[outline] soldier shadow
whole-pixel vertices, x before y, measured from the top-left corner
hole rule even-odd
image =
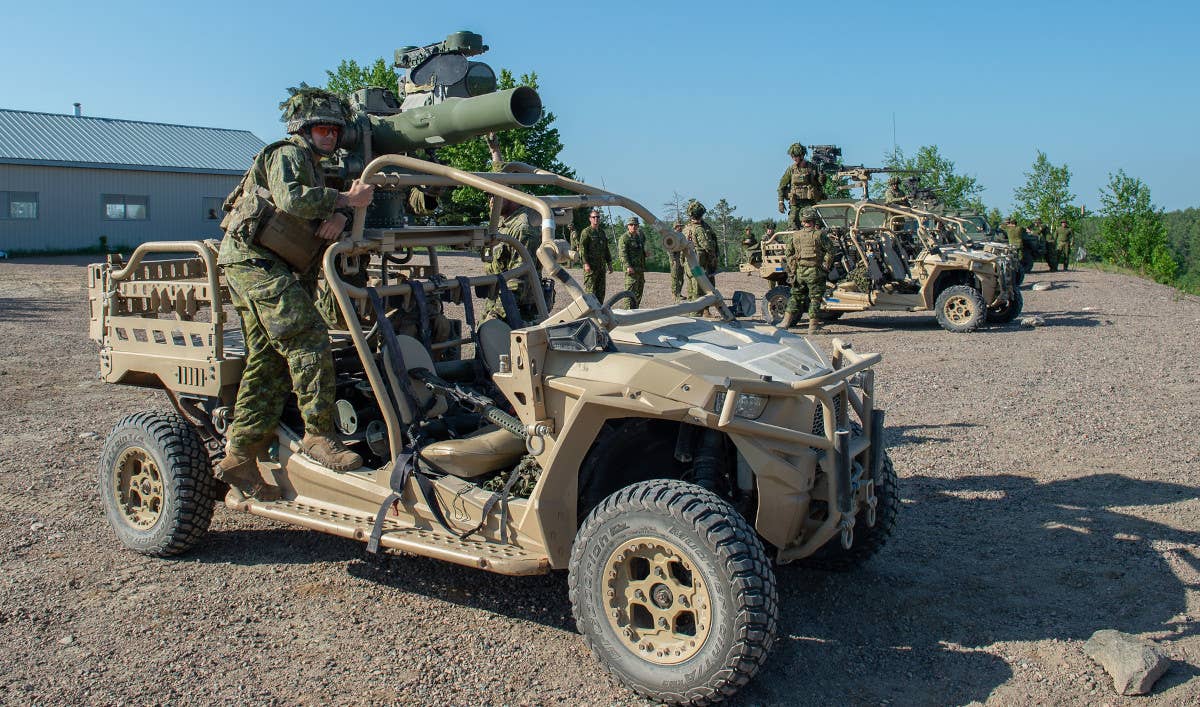
[[[1139,509],[1175,503],[1200,496],[1196,486],[1137,480],[1114,474],[1100,474],[1042,484],[1023,476],[997,475],[960,478],[910,477],[902,482],[905,503],[895,537],[879,556],[854,573],[839,575],[783,567],[779,573],[782,620],[774,654],[765,671],[745,692],[747,702],[796,702],[791,676],[805,675],[803,704],[856,703],[926,704],[983,701],[1014,672],[990,647],[999,642],[1086,640],[1097,629],[1110,628],[1132,633],[1166,633],[1176,640],[1200,632],[1200,625],[1187,619],[1189,591],[1200,590],[1200,534],[1138,517]],[[1039,657],[1049,672],[1099,671],[1075,650],[1053,643]],[[1160,696],[1198,673],[1193,666],[1177,664],[1153,692]],[[970,519],[969,527],[949,528],[948,519]]]
[[[1045,320],[1045,326],[1065,327],[1090,328],[1113,325],[1112,321],[1106,317],[1093,312],[1071,311],[1064,311],[1060,312],[1042,312],[1037,314]]]
[[[833,334],[843,333],[842,328],[846,329],[845,333],[851,333],[855,330],[867,330],[880,332],[933,330],[941,328],[936,319],[931,313],[922,313],[918,315],[883,315],[861,316],[851,318],[844,315],[835,322],[826,325],[826,330]]]
[[[0,298],[0,322],[34,320],[71,309],[65,302],[33,297],[15,297],[13,298]]]

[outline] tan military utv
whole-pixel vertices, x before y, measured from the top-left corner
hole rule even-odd
[[[1021,295],[1015,284],[1009,255],[967,248],[955,243],[938,243],[940,231],[950,226],[924,210],[870,200],[830,199],[814,206],[824,227],[829,227],[834,261],[829,273],[829,285],[819,317],[832,321],[847,312],[872,311],[932,311],[941,327],[952,332],[972,332],[987,323],[1007,323],[1021,312]],[[743,265],[740,270],[766,278],[773,286],[764,297],[764,308],[772,324],[782,320],[790,294],[789,271],[785,261],[786,244],[792,231],[781,231],[773,244],[763,243],[761,265]]]
[[[825,569],[851,569],[878,551],[893,530],[899,506],[896,474],[883,445],[883,412],[875,407],[875,364],[881,359],[835,339],[828,354],[786,330],[737,322],[699,266],[695,252],[647,209],[630,199],[523,164],[509,163],[495,173],[471,173],[401,154],[380,154],[365,164],[360,178],[377,186],[376,203],[408,189],[471,186],[494,197],[492,223],[460,227],[398,225],[368,229],[369,209],[358,211],[347,236],[324,251],[322,277],[345,323],[331,332],[337,380],[336,422],[342,440],[365,458],[364,467],[342,474],[320,466],[300,450],[301,421],[293,400],[287,404],[275,445],[259,459],[261,473],[283,493],[280,501],[264,502],[226,491],[213,477],[212,464],[220,458],[244,362],[244,349],[211,241],[152,242],[88,270],[92,338],[100,345],[100,377],[107,382],[163,390],[173,410],[136,412],[115,425],[99,459],[99,487],[107,517],[122,544],[146,555],[167,556],[185,552],[205,533],[222,496],[227,508],[363,542],[369,550],[413,554],[512,576],[567,570],[576,625],[599,660],[625,684],[657,701],[704,705],[734,694],[760,669],[774,640],[779,614],[774,565],[798,562]],[[601,305],[563,268],[568,244],[555,238],[557,211],[592,206],[623,207],[659,232],[668,251],[683,253],[706,294],[692,302],[630,312]],[[396,332],[391,314],[434,302],[460,318],[460,337],[440,342]],[[447,267],[467,260],[443,249],[482,249],[502,242],[517,249],[523,262],[503,275],[469,275]],[[531,210],[543,238],[535,253],[495,229],[505,200]],[[519,322],[506,283],[515,279],[534,287],[540,323]],[[548,312],[534,260],[566,295],[566,306]],[[505,317],[479,321],[481,296],[504,302]],[[566,195],[536,197],[525,190],[548,185]],[[712,320],[694,316],[708,306],[722,313]]]
[[[997,236],[1004,236],[992,231],[985,217],[977,213],[961,211],[953,211],[936,215],[945,224],[938,233],[940,242],[963,247],[969,250],[978,250],[1006,257],[1018,287],[1023,283],[1026,273],[1030,269],[1007,240],[997,240]],[[1025,259],[1031,259],[1033,255],[1026,255]]]

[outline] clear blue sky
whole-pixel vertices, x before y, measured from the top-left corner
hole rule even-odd
[[[932,143],[985,186],[984,202],[1005,209],[1039,148],[1071,167],[1077,200],[1094,208],[1108,173],[1121,168],[1149,183],[1156,203],[1169,209],[1200,205],[1194,166],[1200,159],[1197,118],[1200,113],[1200,2],[1050,2],[763,2],[353,3],[337,2],[73,3],[50,1],[10,3],[5,12],[0,107],[66,113],[79,101],[87,115],[246,129],[269,141],[283,132],[276,107],[288,85],[324,83],[325,71],[346,57],[366,62],[407,44],[429,44],[460,28],[477,31],[493,49],[482,58],[496,68],[538,72],[544,104],[555,113],[566,148],[562,156],[586,181],[604,184],[658,210],[674,191],[712,203],[724,196],[748,217],[774,214],[774,191],[791,141],[840,144],[848,162],[878,163],[892,144],[894,112],[897,143],[907,151]]]

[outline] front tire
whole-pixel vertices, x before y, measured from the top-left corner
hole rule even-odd
[[[786,308],[791,295],[790,287],[784,285],[780,285],[769,290],[764,296],[764,309],[770,324],[775,325],[782,321],[786,313]]]
[[[1010,322],[1020,315],[1023,309],[1023,296],[1019,290],[1014,290],[1013,295],[1004,307],[994,309],[990,307],[987,312],[987,322],[994,324],[1005,324]]]
[[[977,330],[985,321],[987,308],[981,294],[975,288],[965,285],[957,285],[946,288],[938,296],[935,303],[936,319],[941,326],[948,331],[956,333],[969,333]]]
[[[754,676],[764,662],[775,637],[778,611],[774,571],[754,530],[728,502],[704,488],[681,481],[658,479],[630,485],[607,497],[590,514],[578,532],[570,561],[570,595],[575,622],[597,659],[622,682],[648,698],[673,704],[707,705],[733,695]]]
[[[173,412],[143,412],[126,417],[116,424],[106,439],[98,466],[100,495],[107,519],[123,545],[142,554],[159,557],[181,554],[194,545],[208,529],[221,484],[213,476],[208,455],[197,433],[184,418]]]

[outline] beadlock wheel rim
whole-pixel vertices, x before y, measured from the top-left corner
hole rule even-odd
[[[975,314],[973,305],[967,297],[961,295],[957,295],[948,299],[945,306],[946,317],[952,322],[957,325],[965,324],[971,320]]]
[[[144,529],[152,527],[157,521],[162,513],[163,499],[163,485],[161,472],[152,457],[144,449],[133,447],[122,452],[114,466],[115,483],[114,487],[117,503],[117,507],[126,521],[135,528]]]
[[[611,554],[606,565],[605,583],[606,615],[611,626],[626,648],[648,662],[663,665],[674,665],[690,659],[701,650],[712,628],[712,605],[706,584],[695,569],[695,563],[672,543],[660,539],[641,537],[624,543]]]

